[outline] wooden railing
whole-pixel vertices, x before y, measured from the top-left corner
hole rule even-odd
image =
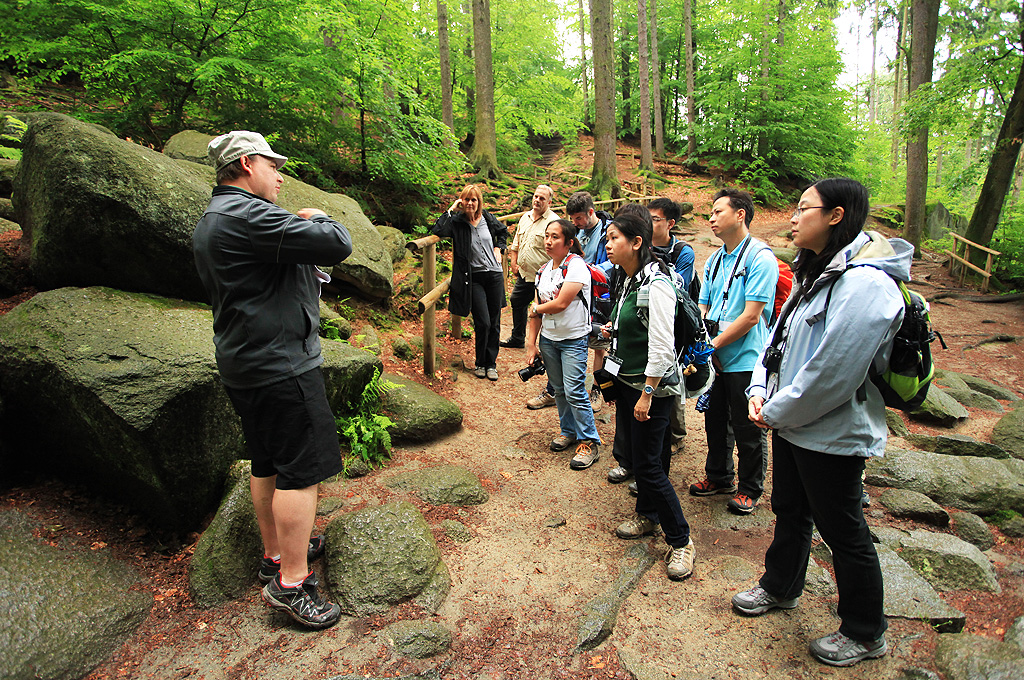
[[[950,265],[950,275],[955,275],[959,271],[959,283],[962,287],[966,279],[968,267],[983,277],[981,288],[982,293],[987,292],[993,263],[995,256],[1001,255],[1001,252],[989,248],[973,242],[955,233],[951,232],[953,239],[953,249],[946,252],[951,256]],[[970,249],[973,247],[987,253],[986,264],[983,269],[970,262]],[[959,253],[961,243],[965,247],[962,257]]]

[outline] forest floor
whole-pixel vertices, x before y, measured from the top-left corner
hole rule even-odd
[[[0,507],[21,509],[40,521],[40,539],[107,550],[134,565],[156,602],[142,627],[88,678],[234,679],[245,678],[329,678],[350,672],[375,678],[404,676],[436,667],[445,679],[630,678],[622,660],[632,656],[662,674],[649,677],[737,679],[764,678],[893,678],[908,665],[934,669],[932,654],[938,633],[920,622],[890,619],[890,655],[842,671],[818,664],[805,651],[808,641],[836,630],[835,597],[804,596],[798,609],[750,619],[732,613],[728,598],[755,582],[774,524],[767,493],[753,516],[739,518],[726,512],[726,496],[700,500],[686,495],[687,485],[702,478],[706,443],[701,415],[688,408],[686,445],[673,459],[671,478],[692,528],[697,556],[695,576],[681,583],[667,580],[662,562],[655,563],[623,605],[612,636],[592,652],[576,652],[577,628],[584,605],[612,584],[629,543],[615,538],[613,528],[634,510],[625,487],[606,481],[615,422],[607,405],[598,415],[598,429],[605,444],[599,464],[579,473],[568,469],[569,452],[552,453],[547,444],[558,431],[555,408],[529,412],[523,403],[542,389],[540,378],[523,384],[514,374],[524,363],[524,350],[502,350],[498,358],[499,382],[480,380],[451,363],[473,364],[472,339],[439,339],[443,362],[435,378],[426,378],[419,363],[392,357],[388,336],[422,334],[420,320],[407,317],[381,333],[382,358],[388,371],[420,382],[455,401],[465,414],[462,431],[428,445],[396,448],[386,467],[365,477],[322,485],[321,496],[341,498],[345,512],[383,503],[397,496],[384,483],[398,473],[441,464],[462,465],[479,475],[492,498],[475,507],[430,507],[412,498],[431,524],[454,584],[436,615],[407,603],[380,617],[347,618],[325,632],[307,632],[266,608],[255,583],[245,598],[208,611],[197,608],[188,595],[187,565],[199,534],[176,538],[153,534],[120,506],[89,497],[82,488],[48,479],[29,481],[0,495]],[[932,305],[932,318],[950,348],[934,348],[938,367],[967,372],[1017,390],[1024,384],[1024,344],[1010,341],[967,347],[997,333],[1024,338],[1024,305],[982,304],[953,299]],[[967,613],[967,631],[1000,639],[1011,622],[1024,613],[1024,587],[1018,573],[1024,561],[1024,539],[1009,539],[994,530],[1001,596],[965,590],[942,594],[949,603]],[[437,621],[454,633],[451,651],[433,659],[413,660],[393,654],[382,629],[397,620],[415,618]],[[717,245],[705,219],[715,187],[711,177],[684,174],[661,194],[694,203],[696,216],[689,228],[700,266]],[[957,287],[937,256],[928,254],[914,265],[914,287],[928,295]],[[789,210],[758,210],[752,232],[773,245],[785,245]],[[953,431],[987,440],[998,415],[971,409],[971,419]],[[439,524],[453,518],[469,527],[474,538],[467,543],[453,543]],[[914,528],[916,523],[890,518],[876,501],[868,511],[868,523]],[[664,554],[664,541],[658,536],[643,541],[655,556]],[[623,156],[620,177],[628,177],[635,162]],[[908,421],[912,432],[937,432]],[[555,187],[563,201],[572,187]],[[589,167],[585,148],[579,165]],[[876,499],[882,490],[867,488]]]

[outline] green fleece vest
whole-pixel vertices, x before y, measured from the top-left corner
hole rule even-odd
[[[624,379],[639,377],[640,381],[644,381],[644,373],[648,360],[648,330],[640,321],[637,304],[638,289],[634,289],[626,294],[621,301],[621,310],[618,303],[613,311],[612,318],[618,315],[618,326],[615,350],[615,356],[623,362],[619,370],[619,375]]]

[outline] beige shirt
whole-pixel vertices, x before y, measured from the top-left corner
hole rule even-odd
[[[527,281],[532,282],[540,268],[551,259],[544,250],[544,236],[547,225],[560,217],[549,208],[539,220],[534,221],[532,209],[525,213],[520,219],[509,249],[517,252],[517,263],[519,267],[519,274]]]

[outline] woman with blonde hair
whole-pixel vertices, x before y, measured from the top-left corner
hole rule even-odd
[[[499,347],[500,311],[505,304],[505,295],[502,277],[501,257],[505,249],[508,237],[507,227],[483,209],[482,193],[476,184],[464,186],[449,209],[440,215],[431,232],[440,237],[451,237],[453,245],[452,277],[449,292],[449,309],[452,315],[465,316],[472,314],[475,344],[475,376],[497,381],[496,361]]]

